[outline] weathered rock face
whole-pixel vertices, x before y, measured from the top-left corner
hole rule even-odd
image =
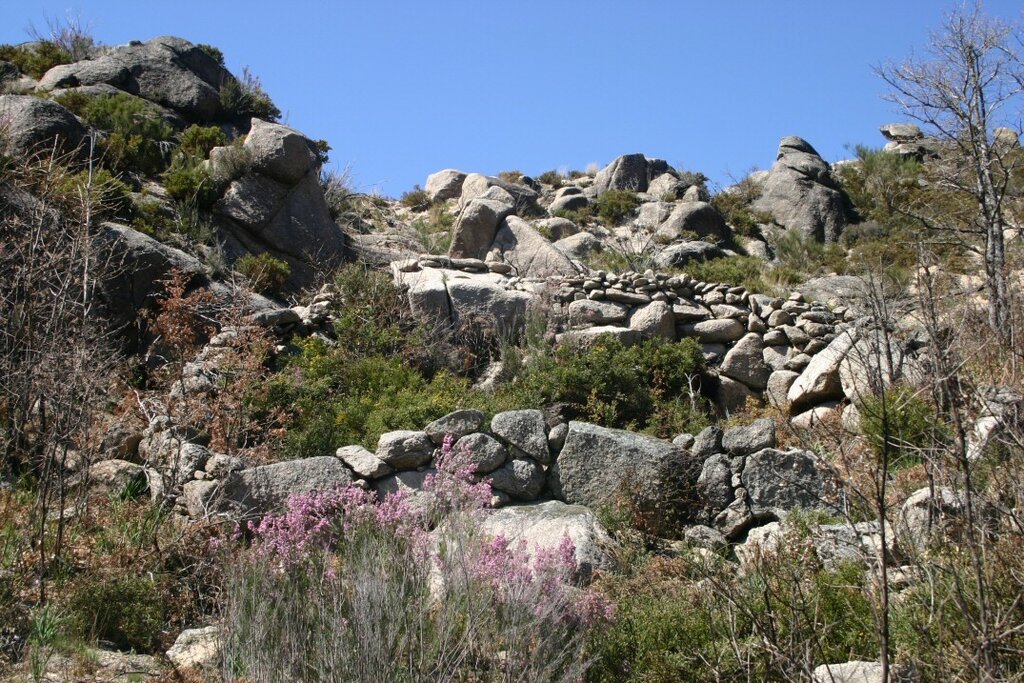
[[[811,683],[891,683],[884,680],[880,663],[872,661],[851,661],[842,663],[821,665],[814,669]],[[912,670],[907,667],[894,666],[890,672],[892,676],[891,681],[895,683],[909,683],[915,679]]]
[[[800,412],[802,408],[833,399],[843,398],[843,390],[840,378],[839,369],[842,362],[859,337],[853,329],[839,335],[822,351],[816,354],[800,375],[790,387],[787,396],[792,412]]]
[[[85,135],[85,129],[72,113],[55,102],[34,96],[0,95],[0,127],[4,132],[5,149],[0,148],[0,152],[19,157],[37,153],[48,153],[56,147],[57,153],[67,153],[78,149]]]
[[[569,425],[564,447],[549,471],[550,486],[555,496],[567,502],[595,508],[614,501],[617,496],[623,494],[623,484],[631,486],[635,495],[649,498],[657,495],[662,487],[670,484],[662,479],[666,474],[663,465],[679,455],[679,449],[669,442],[621,430],[604,428],[586,423],[573,421]]]
[[[192,121],[211,121],[222,114],[219,90],[222,85],[234,78],[214,58],[188,41],[173,37],[158,37],[143,43],[132,43],[114,48],[95,58],[53,67],[41,78],[39,87],[44,90],[102,84],[106,84],[169,108]]]
[[[509,288],[503,276],[491,273],[469,273],[460,271],[437,269],[425,269],[421,271],[396,274],[397,279],[406,287],[411,309],[417,316],[425,319],[455,322],[477,316],[482,316],[497,323],[502,329],[515,330],[524,322],[527,306],[534,299],[530,293]]]
[[[494,536],[501,535],[516,544],[522,539],[526,541],[526,551],[532,555],[539,549],[555,550],[566,536],[571,541],[575,549],[575,557],[582,580],[589,580],[595,570],[611,571],[616,567],[612,552],[614,543],[593,512],[585,507],[567,504],[557,501],[549,501],[540,504],[518,505],[503,508],[488,515],[483,524],[483,530]]]
[[[796,508],[817,509],[828,509],[831,481],[829,474],[813,453],[808,451],[765,449],[747,457],[741,479],[747,494],[751,511],[756,516],[779,516],[783,512]]]
[[[495,415],[491,422],[491,431],[498,437],[519,451],[540,462],[546,464],[550,462],[550,457],[547,440],[547,430],[543,415],[540,410],[529,409],[502,412]]]
[[[462,186],[467,174],[454,169],[446,169],[429,175],[424,188],[430,201],[443,201],[460,197],[462,192]]]
[[[491,473],[503,465],[508,457],[508,451],[503,445],[491,436],[481,433],[473,433],[462,437],[454,445],[454,449],[458,452],[462,452],[467,454],[474,467],[474,473],[479,475]]]
[[[552,245],[524,220],[516,216],[509,216],[500,223],[487,257],[511,265],[517,275],[531,277],[545,277],[551,275],[573,275],[578,271],[569,258]]]
[[[221,628],[217,626],[209,626],[204,628],[192,629],[187,629],[181,632],[170,649],[165,654],[178,670],[194,669],[215,669],[219,664],[222,646]]]
[[[677,204],[668,217],[658,228],[655,234],[657,238],[668,240],[679,239],[687,233],[694,233],[700,238],[710,237],[719,240],[726,240],[730,238],[731,234],[722,215],[708,202],[684,202]]]
[[[780,142],[777,160],[763,184],[761,197],[753,203],[753,209],[771,214],[774,220],[787,229],[796,229],[808,237],[821,242],[836,242],[847,223],[844,198],[831,176],[830,168],[809,143],[795,136],[789,136]]]
[[[636,192],[645,192],[648,188],[648,162],[644,154],[627,154],[617,158],[598,173],[593,186],[598,194],[613,190],[628,190]]]
[[[461,211],[454,226],[452,241],[448,254],[451,258],[471,258],[484,259],[493,244],[500,223],[513,212],[513,205],[496,200],[477,198],[468,202]]]
[[[685,241],[670,245],[656,255],[655,260],[659,267],[668,268],[674,267],[683,268],[692,263],[700,263],[725,256],[725,252],[717,245],[698,240]]]
[[[460,205],[464,206],[473,199],[494,196],[493,190],[496,188],[501,190],[500,196],[509,196],[513,207],[517,212],[531,207],[536,203],[538,196],[537,192],[531,188],[521,184],[509,182],[497,177],[471,173],[464,180],[461,187]]]
[[[436,420],[425,427],[424,431],[435,445],[441,445],[448,434],[454,438],[458,439],[479,430],[485,419],[484,412],[473,409],[461,409],[448,414]]]
[[[379,438],[376,455],[380,460],[397,469],[414,468],[429,462],[433,455],[434,445],[427,435],[423,431],[407,430],[399,430],[382,434]]]
[[[963,530],[965,505],[964,497],[947,487],[939,487],[933,492],[927,487],[918,490],[909,496],[900,509],[896,524],[897,539],[900,547],[909,553],[920,553],[937,540],[949,538],[957,538]]]
[[[231,239],[225,247],[236,257],[246,252],[256,253],[267,252],[288,262],[291,267],[290,285],[294,287],[308,286],[318,270],[340,262],[345,248],[344,234],[331,218],[318,175],[318,164],[314,143],[299,132],[282,125],[252,119],[252,127],[242,147],[248,159],[248,167],[242,176],[232,180],[223,196],[214,206],[214,212],[222,219],[222,226]],[[210,159],[219,158],[214,149]]]
[[[346,487],[353,482],[352,472],[337,458],[332,456],[319,456],[304,459],[281,462],[234,472],[226,478],[218,491],[215,507],[244,515],[251,514],[261,515],[281,508],[290,496],[317,491],[332,491]]]

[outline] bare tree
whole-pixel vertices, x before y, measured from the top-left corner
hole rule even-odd
[[[997,127],[1018,125],[1024,99],[1024,66],[1020,51],[1024,38],[1019,26],[983,16],[980,2],[970,8],[964,7],[951,13],[938,32],[932,33],[925,60],[912,57],[903,64],[888,64],[875,70],[891,88],[889,99],[899,106],[902,113],[922,123],[942,144],[938,159],[927,164],[937,191],[970,208],[962,212],[930,201],[911,209],[913,216],[930,229],[954,235],[984,258],[989,325],[1005,344],[1012,343],[1011,306],[1004,240],[1006,204],[1014,177],[1024,166],[1014,135],[1011,145],[997,134]],[[983,246],[974,246],[980,236]]]

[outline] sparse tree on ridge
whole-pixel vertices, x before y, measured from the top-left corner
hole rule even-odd
[[[926,132],[937,137],[943,147],[940,159],[928,165],[936,188],[971,206],[969,212],[951,211],[944,205],[915,206],[908,210],[929,229],[967,239],[983,237],[983,247],[972,247],[984,258],[989,326],[1004,343],[1012,343],[1011,297],[1005,251],[1006,210],[1013,180],[1024,168],[1021,153],[1014,136],[996,135],[1000,126],[1019,132],[1021,116],[1024,111],[1024,33],[1019,26],[984,16],[980,3],[951,12],[939,30],[931,35],[926,58],[911,57],[905,63],[880,66],[876,71],[892,89],[887,98],[899,106],[901,112],[925,125]]]

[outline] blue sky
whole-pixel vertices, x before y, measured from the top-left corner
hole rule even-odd
[[[883,145],[877,126],[898,119],[872,66],[922,47],[952,3],[938,0],[714,0],[699,2],[656,0],[558,0],[397,2],[389,0],[290,2],[96,0],[92,2],[10,2],[0,14],[0,42],[22,42],[30,23],[45,29],[46,17],[80,16],[101,42],[114,44],[168,34],[220,46],[232,71],[249,66],[285,114],[287,123],[332,145],[332,164],[350,167],[357,187],[396,196],[443,167],[488,173],[515,168],[534,175],[549,169],[583,168],[633,151],[665,159],[678,168],[703,172],[720,184],[772,163],[779,138],[793,133],[809,140],[828,161],[847,158],[846,144]],[[988,0],[985,12],[1008,19],[1021,19],[1020,0]]]

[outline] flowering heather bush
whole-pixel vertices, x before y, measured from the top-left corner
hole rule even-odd
[[[488,483],[475,480],[468,454],[454,450],[448,437],[421,494],[394,493],[381,500],[359,488],[293,496],[284,512],[248,526],[252,541],[229,580],[223,609],[228,633],[223,670],[225,680],[386,681],[577,681],[587,668],[583,639],[589,631],[611,620],[611,606],[593,591],[572,585],[577,569],[574,546],[567,537],[555,548],[529,550],[525,543],[482,534],[479,524],[492,495]]]

